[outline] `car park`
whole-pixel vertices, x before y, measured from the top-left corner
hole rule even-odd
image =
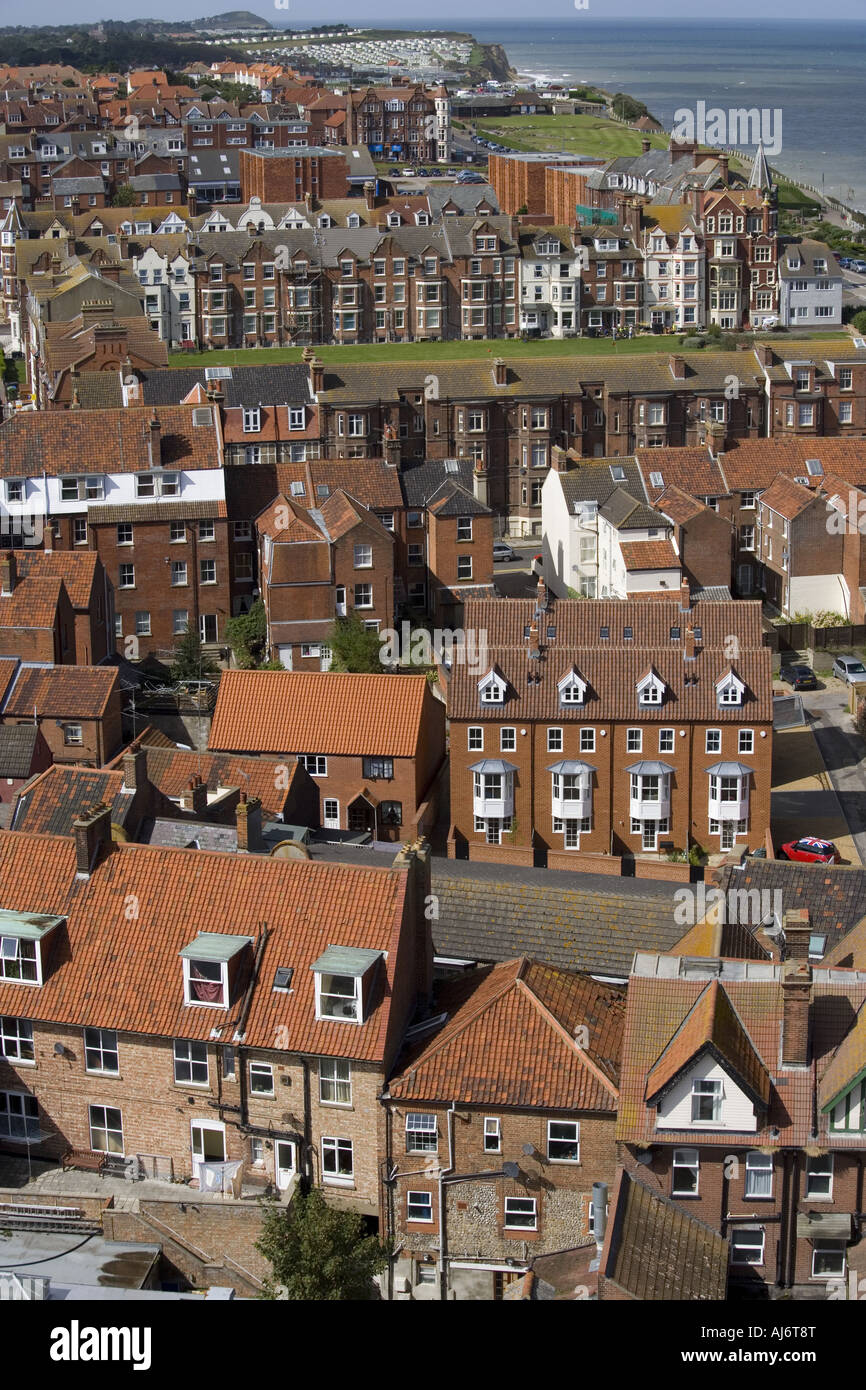
[[[780,679],[791,686],[795,690],[813,690],[818,689],[818,683],[814,673],[810,667],[804,664],[795,664],[781,667],[780,672]]]
[[[848,655],[836,657],[832,669],[832,675],[849,685],[866,683],[866,667],[858,658]]]
[[[810,836],[806,836],[782,845],[778,853],[779,858],[791,860],[795,862],[816,863],[838,863],[842,861],[834,842]]]

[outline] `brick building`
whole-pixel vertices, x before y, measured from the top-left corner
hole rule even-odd
[[[150,653],[171,657],[177,637],[190,625],[214,648],[223,639],[225,619],[233,612],[220,417],[214,405],[166,407],[157,411],[134,408],[60,412],[20,412],[0,426],[0,469],[5,494],[0,512],[8,527],[39,524],[47,536],[46,518],[50,518],[51,542],[56,551],[96,551],[114,590],[115,639],[119,650],[132,660]],[[249,582],[238,591],[249,598]]]
[[[121,701],[118,670],[112,667],[25,665],[18,661],[7,685],[0,706],[0,720],[5,724],[34,724],[39,727],[55,761],[61,763],[80,763],[92,767],[100,766],[117,752],[121,744]]]
[[[810,927],[793,922],[793,913],[784,925],[789,957],[780,965],[763,960],[693,960],[638,951],[629,981],[621,1070],[621,1096],[617,1133],[623,1166],[631,1172],[640,1161],[645,1181],[679,1207],[717,1231],[729,1241],[731,1283],[748,1296],[763,1298],[771,1285],[812,1293],[844,1288],[849,1266],[862,1273],[861,1201],[863,1125],[862,1048],[866,978],[861,972],[811,967],[808,961]]]
[[[261,149],[241,149],[239,153],[239,168],[242,199],[247,201],[254,196],[266,203],[290,202],[308,196],[319,199],[340,198],[347,194],[348,165],[344,151],[311,146],[291,150]]]
[[[435,822],[445,755],[445,711],[424,676],[299,672],[227,671],[222,678],[209,739],[209,750],[265,754],[302,762],[318,787],[320,824],[325,829],[370,833],[374,840],[402,840],[421,833]]]
[[[59,551],[30,549],[14,551],[14,562],[19,582],[28,579],[61,579],[72,609],[73,623],[70,661],[75,665],[99,666],[114,649],[114,602],[113,589],[99,556],[89,550]],[[6,558],[0,554],[0,574]]]
[[[394,615],[394,539],[377,516],[341,488],[315,500],[316,505],[309,509],[281,493],[255,521],[260,544],[259,565],[262,595],[267,614],[268,650],[290,670],[326,670],[331,656],[326,644],[334,619],[354,613],[372,630],[391,626]]]
[[[614,1134],[624,1002],[621,990],[523,958],[494,966],[439,985],[434,1002],[435,1015],[410,1029],[396,1075],[389,1080],[381,1125],[384,1172],[382,1229],[395,1241],[399,1252],[391,1273],[390,1297],[416,1299],[495,1298],[540,1255],[593,1243],[589,1207],[593,1181],[612,1181],[616,1163]]]
[[[74,611],[63,581],[58,575],[44,574],[19,577],[16,553],[9,550],[0,551],[0,656],[11,657],[50,665],[74,662],[76,640]]]
[[[728,602],[691,602],[686,585],[672,600],[555,600],[540,580],[538,599],[466,603],[465,624],[484,653],[482,672],[455,664],[449,689],[451,808],[449,856],[564,868],[575,853],[588,854],[603,868],[603,856],[656,856],[669,846],[685,850],[693,843],[725,850],[737,842],[763,847],[769,818],[772,709],[770,652],[762,645],[760,605]]]
[[[111,844],[107,806],[80,815],[72,837],[0,832],[2,1044],[0,1054],[0,1146],[7,1152],[57,1160],[71,1150],[101,1153],[114,1170],[155,1172],[199,1185],[242,1183],[246,1191],[287,1191],[301,1175],[324,1188],[331,1202],[376,1217],[378,1204],[377,1101],[417,1002],[429,995],[431,964],[423,860],[407,849],[389,870],[278,861],[262,857]]]

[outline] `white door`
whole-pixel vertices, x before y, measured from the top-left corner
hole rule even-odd
[[[347,612],[346,599],[346,590],[344,586],[337,586],[335,595],[336,609],[336,613],[338,617],[345,617]]]
[[[225,1125],[219,1122],[196,1121],[191,1121],[191,1145],[193,1176],[197,1178],[200,1176],[200,1165],[204,1162],[224,1162],[226,1158],[225,1141]]]
[[[340,829],[340,809],[338,800],[331,798],[325,798],[323,808],[323,820],[324,828]]]
[[[290,1141],[276,1140],[274,1145],[275,1155],[275,1169],[276,1185],[279,1190],[284,1190],[289,1184],[296,1171],[295,1152],[295,1143]]]
[[[642,849],[645,851],[654,851],[656,847],[657,821],[644,821],[642,829]]]

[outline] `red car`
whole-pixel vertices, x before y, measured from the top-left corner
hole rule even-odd
[[[817,863],[841,863],[841,857],[833,842],[810,836],[806,836],[794,841],[789,842],[781,846],[779,857],[798,862]]]

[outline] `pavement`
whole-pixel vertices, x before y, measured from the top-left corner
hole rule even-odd
[[[849,689],[835,678],[827,677],[818,691],[801,692],[808,723],[804,726],[775,734],[771,805],[774,845],[806,833],[835,840],[844,861],[855,865],[866,864],[866,745],[856,731],[848,709]]]

